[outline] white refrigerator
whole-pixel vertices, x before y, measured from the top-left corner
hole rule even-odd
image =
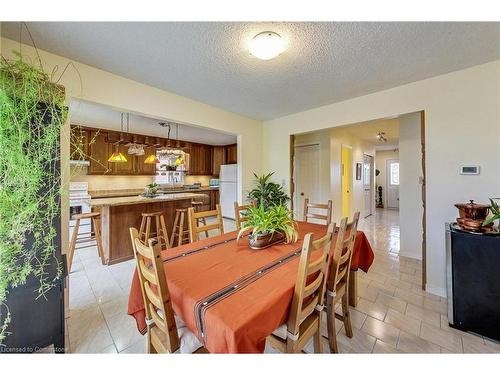
[[[227,165],[221,165],[219,180],[219,184],[220,202],[222,212],[222,216],[226,218],[235,219],[234,206],[234,202],[237,201],[237,164],[229,164]]]

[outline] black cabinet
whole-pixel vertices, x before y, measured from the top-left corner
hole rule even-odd
[[[447,224],[446,231],[447,255],[447,283],[448,305],[448,319],[451,326],[460,330],[474,332],[496,340],[500,340],[500,236],[467,233],[453,228],[450,224]]]

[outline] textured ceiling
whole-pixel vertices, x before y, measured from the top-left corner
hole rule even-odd
[[[70,23],[66,22],[34,23],[27,24],[38,47],[116,74],[257,119],[270,119],[381,90],[494,60],[500,59],[500,23],[384,23],[380,22],[358,23],[195,23],[189,22],[135,23]],[[247,48],[249,40],[257,33],[268,30],[275,31],[285,39],[288,49],[281,55],[269,61],[259,60],[249,54]],[[19,23],[2,23],[2,35],[15,40],[19,40]],[[29,43],[27,33],[23,31],[23,41]]]
[[[107,129],[120,130],[121,114],[120,110],[97,104],[84,101],[73,100],[70,105],[70,119],[72,124]],[[170,135],[171,139],[179,139],[194,142],[215,145],[222,145],[233,144],[237,142],[237,137],[233,135],[188,125],[179,124],[177,136],[177,131],[176,126],[172,126]],[[167,138],[167,130],[159,125],[160,122],[165,120],[149,118],[132,113],[129,114],[129,132],[132,133]]]
[[[393,119],[383,119],[353,124],[342,127],[342,129],[346,130],[353,136],[375,146],[378,149],[383,149],[395,147],[398,147],[399,141],[399,121],[398,117]],[[388,142],[381,142],[376,138],[377,132],[384,132]]]

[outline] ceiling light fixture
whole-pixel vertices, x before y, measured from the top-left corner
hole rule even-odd
[[[286,48],[284,41],[279,34],[270,31],[266,31],[258,34],[251,40],[249,48],[250,53],[256,57],[263,60],[269,60],[281,54]]]
[[[376,136],[377,139],[381,142],[387,142],[387,138],[385,136],[386,133],[384,132],[378,132]]]
[[[115,150],[110,157],[109,156],[108,162],[119,162],[119,163],[123,162],[127,162],[127,158],[119,151],[119,144],[123,142],[124,115],[125,114],[121,113],[120,134],[120,140],[116,142],[115,143]],[[129,126],[129,115],[127,112],[127,130]]]

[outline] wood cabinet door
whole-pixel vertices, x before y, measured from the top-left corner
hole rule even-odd
[[[103,174],[110,173],[111,171],[110,165],[107,160],[110,156],[112,152],[112,148],[110,144],[106,142],[107,138],[107,132],[97,131],[90,131],[89,138],[89,158],[90,164],[88,170],[88,174]]]
[[[201,173],[202,168],[201,163],[201,149],[199,145],[192,144],[190,149],[189,156],[189,175],[200,175]]]
[[[210,208],[211,210],[215,210],[216,209],[216,205],[219,204],[220,199],[219,198],[219,190],[211,190],[210,193]]]
[[[141,156],[136,156],[136,158],[135,173],[139,175],[155,175],[156,173],[156,164],[144,163],[147,157],[151,155],[156,153],[156,149],[151,147],[149,148],[145,148],[145,154]]]
[[[204,145],[201,147],[202,153],[202,167],[201,174],[204,175],[212,175],[212,168],[213,170],[212,161],[212,148],[213,147]]]
[[[233,145],[226,146],[226,164],[237,164],[237,145],[235,144]]]
[[[212,158],[212,175],[218,177],[220,174],[220,166],[224,164],[225,164],[225,148],[222,146],[215,146],[213,147]]]
[[[118,162],[110,163],[112,166],[112,174],[117,175],[131,175],[135,174],[136,155],[127,154],[128,148],[123,144],[118,145],[118,150],[124,155],[127,160],[126,162]],[[112,146],[112,151],[114,151],[116,146]]]
[[[71,126],[70,135],[70,160],[89,160],[89,135],[87,129],[83,128],[79,126]]]

